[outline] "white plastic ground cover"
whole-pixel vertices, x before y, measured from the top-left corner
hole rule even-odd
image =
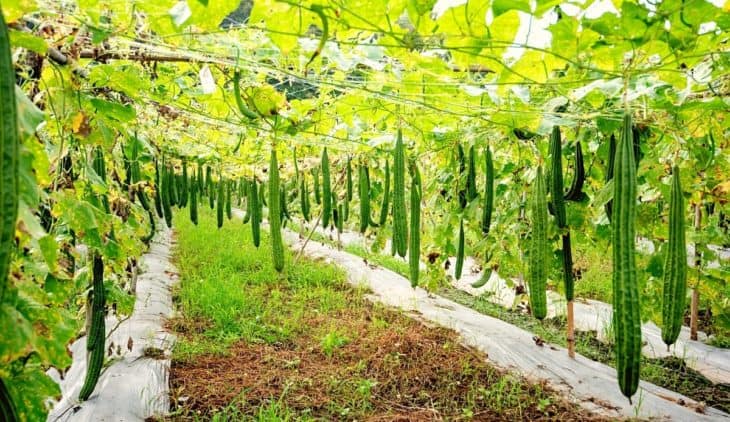
[[[713,383],[730,384],[730,350],[716,347],[690,339],[690,331],[688,327],[682,327],[679,337],[674,345],[668,350],[662,339],[660,328],[652,322],[642,324],[642,335],[644,343],[641,353],[650,358],[674,356],[684,359],[688,366],[709,379]],[[460,280],[454,280],[453,286],[475,296],[485,295],[490,301],[505,307],[513,307],[516,297],[514,286],[510,286],[507,281],[499,276],[496,271],[492,271],[486,285],[476,289],[470,286],[481,278],[481,272],[467,271]],[[599,340],[605,341],[611,328],[612,306],[599,301],[578,299],[574,303],[574,319],[575,329],[579,331],[596,331]],[[548,291],[548,318],[565,314],[566,304],[564,297],[556,292]],[[473,259],[465,259],[465,269],[473,268]],[[702,337],[706,337],[703,332]]]
[[[712,346],[699,341],[690,340],[690,332],[687,326],[682,327],[678,340],[668,351],[661,337],[661,329],[652,322],[642,324],[642,334],[645,344],[641,351],[646,357],[655,358],[674,356],[684,359],[689,367],[695,370],[714,383],[730,384],[730,350]],[[512,286],[496,272],[492,271],[487,283],[483,286],[475,289],[470,286],[482,277],[481,267],[471,257],[465,257],[464,272],[460,280],[454,278],[455,265],[451,265],[447,273],[451,278],[453,287],[475,296],[486,295],[487,300],[506,308],[512,308],[515,304],[516,295],[513,282]],[[605,341],[609,332],[612,315],[612,306],[601,301],[577,299],[574,303],[574,317],[575,329],[579,331],[596,331],[599,340]],[[565,315],[566,305],[564,297],[555,291],[548,291],[548,318]],[[340,234],[339,240],[345,245],[363,244],[363,236],[359,233],[347,231]],[[317,226],[316,232],[337,241],[337,233]],[[730,251],[717,247],[712,247],[721,260],[730,259]],[[644,239],[640,244],[647,250],[652,249],[654,244]],[[689,257],[693,259],[693,247],[690,243],[688,250]],[[699,333],[701,340],[706,339],[705,333]],[[714,267],[720,266],[718,262],[709,263]],[[384,250],[388,251],[391,247],[387,243]],[[451,261],[456,261],[452,256]]]
[[[48,417],[48,421],[90,422],[95,421],[142,421],[151,416],[161,416],[167,414],[170,408],[169,394],[170,353],[176,337],[163,329],[164,321],[171,316],[173,311],[171,289],[177,278],[177,273],[171,262],[171,252],[172,230],[162,229],[156,234],[149,251],[139,260],[141,271],[137,279],[135,308],[130,318],[120,322],[116,316],[109,316],[106,320],[107,337],[106,341],[107,355],[112,361],[103,370],[95,389],[89,399],[82,403],[78,403],[78,394],[83,384],[86,371],[86,336],[79,338],[70,347],[74,362],[61,380],[59,371],[53,369],[48,372],[61,387],[62,399],[56,403]]]
[[[683,421],[728,420],[730,416],[713,408],[704,408],[704,413],[699,413],[703,406],[686,397],[666,389],[642,381],[633,405],[619,392],[615,369],[578,355],[575,359],[570,359],[565,349],[547,344],[537,345],[531,333],[498,319],[487,316],[449,300],[430,294],[421,288],[413,289],[407,279],[389,270],[368,265],[362,258],[310,239],[304,250],[306,256],[335,263],[346,271],[349,282],[354,285],[367,287],[373,293],[368,295],[370,299],[413,313],[419,318],[452,329],[460,334],[464,344],[484,352],[490,362],[499,367],[516,371],[532,380],[545,380],[551,387],[573,399],[584,407],[601,413],[609,417],[636,417]],[[305,242],[297,233],[285,229],[285,238],[294,250],[299,250]]]

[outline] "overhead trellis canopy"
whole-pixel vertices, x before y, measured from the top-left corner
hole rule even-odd
[[[579,3],[552,1],[513,2],[415,1],[344,1],[310,2],[226,0],[207,7],[205,1],[133,2],[121,1],[47,4],[27,19],[19,43],[37,51],[46,45],[85,78],[80,95],[95,95],[94,86],[102,84],[110,89],[109,100],[132,101],[139,121],[169,127],[169,134],[180,134],[180,142],[167,145],[181,154],[224,156],[240,135],[252,140],[276,131],[286,141],[300,145],[328,145],[351,152],[366,151],[392,139],[395,126],[403,127],[408,137],[418,141],[418,150],[433,150],[441,138],[503,137],[512,134],[546,134],[554,124],[570,127],[595,124],[604,131],[617,128],[626,102],[641,110],[646,124],[683,131],[685,137],[701,137],[714,128],[710,116],[727,108],[729,4],[702,0],[666,1],[659,4],[603,1]],[[240,96],[258,118],[242,117],[234,91],[234,70],[240,74]],[[29,10],[21,5],[6,14],[16,17]],[[197,136],[202,131],[213,131],[215,136]]]

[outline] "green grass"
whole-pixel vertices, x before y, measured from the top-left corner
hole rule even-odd
[[[238,341],[254,343],[283,343],[307,330],[300,322],[318,312],[327,312],[345,308],[350,300],[345,290],[345,275],[334,266],[302,259],[293,266],[291,253],[287,250],[285,272],[279,275],[273,267],[267,232],[262,230],[261,248],[253,247],[249,225],[243,225],[239,219],[227,220],[223,229],[215,228],[212,214],[206,210],[200,214],[200,226],[194,229],[183,213],[178,213],[174,223],[177,230],[176,263],[182,277],[175,294],[179,310],[187,319],[203,325],[202,336],[181,339],[175,349],[176,359],[191,359],[200,354],[209,353],[225,353],[228,346]]]
[[[482,355],[459,346],[456,333],[442,328],[429,328],[396,311],[365,301],[364,292],[348,285],[342,272],[331,265],[303,258],[294,265],[291,250],[286,251],[286,269],[282,275],[273,270],[268,235],[262,230],[261,248],[252,247],[250,227],[233,218],[217,230],[213,212],[201,206],[199,227],[191,225],[184,210],[175,215],[175,261],[181,276],[174,295],[179,315],[170,322],[179,340],[173,353],[172,398],[176,406],[172,420],[255,421],[386,419],[402,417],[432,418],[435,414],[446,419],[478,418],[532,419],[543,416],[566,419],[581,419],[590,415],[547,390],[520,377],[491,368]],[[382,255],[381,265],[393,265],[399,261]]]

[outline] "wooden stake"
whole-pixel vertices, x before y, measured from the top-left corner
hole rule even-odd
[[[573,300],[567,302],[567,339],[568,353],[570,358],[575,358],[575,344],[574,325]]]

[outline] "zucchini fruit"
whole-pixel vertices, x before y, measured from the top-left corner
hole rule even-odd
[[[275,148],[271,149],[269,176],[269,202],[268,200],[270,232],[274,267],[277,272],[282,272],[284,268],[284,249],[281,231],[281,209],[280,180],[277,156]]]
[[[408,238],[407,227],[408,227],[405,203],[405,154],[402,136],[402,131],[398,129],[394,153],[394,178],[393,201],[393,237],[395,250],[398,255],[405,258],[407,250],[407,236]]]
[[[666,256],[664,264],[663,286],[662,321],[662,338],[667,347],[676,342],[682,326],[685,307],[687,287],[687,256],[685,238],[685,214],[684,202],[678,165],[673,167],[672,174],[672,185],[670,197],[669,228],[669,236]]]
[[[18,171],[20,140],[17,124],[17,112],[15,94],[15,73],[12,62],[8,30],[1,9],[0,12],[0,301],[2,298],[5,290],[11,258],[14,248],[15,229],[18,210],[18,190],[19,186]]]
[[[641,335],[641,324],[635,256],[635,223],[637,191],[636,169],[632,131],[631,116],[627,111],[624,116],[624,125],[621,138],[617,146],[614,169],[612,235],[613,257],[613,324],[614,328],[618,379],[621,392],[630,400],[637,390],[639,381],[642,340]]]
[[[542,166],[539,165],[532,194],[531,211],[531,219],[532,229],[529,260],[529,277],[528,281],[530,304],[533,316],[540,320],[545,319],[547,312],[546,285],[547,273],[548,240],[547,235],[547,208],[546,189]]]
[[[105,340],[106,336],[105,323],[105,301],[104,278],[104,266],[102,257],[98,252],[94,252],[92,260],[92,280],[93,284],[91,294],[92,305],[91,308],[91,322],[89,330],[87,334],[87,370],[84,383],[79,394],[79,400],[84,401],[88,399],[94,390],[100,375],[103,364],[105,353]]]

